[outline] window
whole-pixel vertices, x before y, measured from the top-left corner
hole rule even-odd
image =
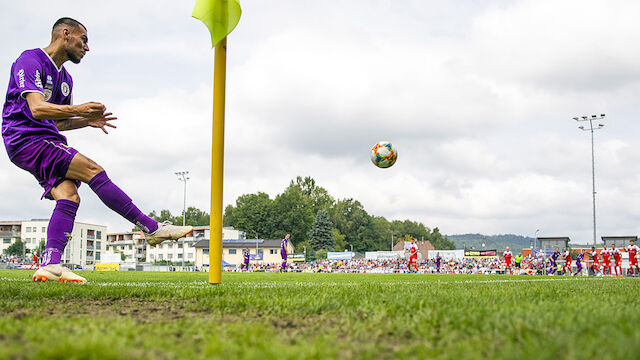
[[[278,253],[277,249],[272,249],[274,248],[270,249],[269,248],[270,252],[268,252],[272,255],[278,254]]]
[[[193,257],[193,253],[188,253],[188,256],[186,256],[190,259],[194,258]]]
[[[41,229],[44,234],[47,230],[47,228],[46,227],[42,227]]]
[[[125,246],[123,244],[121,247],[121,250],[125,250]]]
[[[129,247],[129,250],[132,250],[132,245],[129,245],[128,249]]]
[[[26,227],[26,231],[27,233],[31,232],[31,227]]]
[[[179,253],[177,257],[179,258],[177,259],[182,259],[183,255],[182,253]]]
[[[101,239],[101,231],[96,231],[96,237],[97,239]]]
[[[172,259],[173,255],[172,257],[173,254],[168,254],[167,257],[168,259]]]
[[[203,249],[203,255],[209,255],[209,249]]]
[[[162,261],[163,259],[163,254],[159,254],[158,256],[158,260]]]
[[[11,239],[9,238],[4,238],[3,240],[3,244],[9,244],[11,243]]]
[[[172,249],[173,248],[173,244],[169,243],[168,246],[169,249]]]
[[[96,252],[95,255],[95,259],[96,261],[100,260],[100,252]]]
[[[96,242],[96,250],[101,250],[101,242]]]
[[[237,250],[238,249],[229,249],[229,255],[235,255]]]
[[[176,246],[180,249],[183,248],[183,244],[179,244]]]

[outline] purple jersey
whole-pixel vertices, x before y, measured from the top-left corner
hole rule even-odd
[[[584,257],[584,253],[579,253],[581,254],[578,254],[576,259],[576,263],[579,264],[581,263]]]
[[[249,263],[250,257],[250,255],[248,251],[244,251],[243,253],[244,261],[245,263]]]
[[[55,126],[54,120],[46,119],[34,119],[25,97],[28,92],[37,92],[43,94],[45,101],[56,105],[71,105],[73,80],[64,67],[58,68],[50,57],[43,49],[38,48],[24,51],[12,65],[3,112],[2,136],[9,156],[12,160],[16,153],[37,140],[48,139],[61,142],[66,144],[66,139]]]
[[[284,238],[283,238],[281,242],[281,253],[282,251],[286,252],[287,245],[288,241],[288,239]]]

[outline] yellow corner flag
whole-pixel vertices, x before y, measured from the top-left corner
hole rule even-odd
[[[241,9],[239,0],[197,0],[191,16],[200,20],[206,25],[209,30],[211,35],[212,47],[224,38],[235,28],[239,21],[241,14]]]
[[[192,16],[202,21],[210,31],[212,44],[215,48],[214,65],[212,148],[211,204],[209,254],[209,284],[220,284],[222,275],[222,227],[224,142],[225,91],[226,73],[226,66],[227,36],[236,26],[241,15],[239,0],[197,0],[193,11]]]

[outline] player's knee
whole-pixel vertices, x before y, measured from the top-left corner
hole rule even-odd
[[[78,204],[80,203],[80,197],[78,193],[76,192],[72,194],[70,194],[68,195],[67,200],[73,201],[74,202]]]
[[[104,171],[104,168],[103,168],[99,165],[96,163],[92,161],[90,161],[88,165],[87,169],[89,173],[91,178],[92,178],[99,173]]]

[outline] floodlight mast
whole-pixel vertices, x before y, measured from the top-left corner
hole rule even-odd
[[[601,115],[596,115],[576,117],[572,118],[576,121],[580,122],[584,121],[588,121],[589,126],[585,128],[584,126],[579,126],[579,129],[583,131],[590,131],[591,135],[591,142],[592,176],[592,190],[593,212],[593,245],[596,246],[596,202],[595,179],[595,170],[594,147],[594,130],[598,130],[603,128],[605,124],[598,124],[598,126],[594,128],[593,123],[594,120],[602,120],[605,118],[605,114],[599,114]]]
[[[187,182],[190,178],[188,177],[189,171],[178,171],[180,172],[175,172],[175,175],[177,175],[179,180],[180,181],[184,182],[183,209],[183,226],[185,226],[186,220],[186,186]],[[182,261],[182,265],[184,271],[185,245],[185,237],[183,237],[182,244],[183,252]]]

